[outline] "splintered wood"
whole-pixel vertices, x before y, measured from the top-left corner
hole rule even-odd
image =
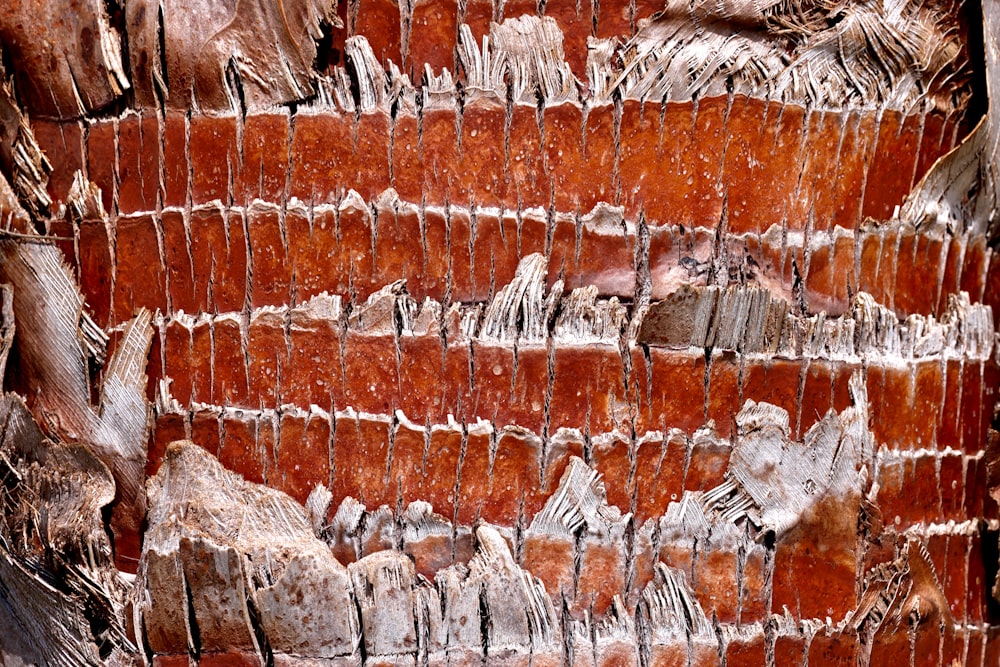
[[[993,429],[999,376],[998,184],[1000,13],[995,2],[630,1],[283,0],[277,3],[211,0],[10,0],[0,10],[0,126],[0,375],[0,664],[419,666],[996,665],[1000,660],[999,579],[1000,435]]]

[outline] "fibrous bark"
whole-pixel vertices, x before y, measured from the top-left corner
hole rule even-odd
[[[994,607],[998,447],[992,426],[998,381],[995,264],[997,7],[924,2],[609,3],[259,0],[74,3],[40,0],[0,8],[0,44],[15,75],[0,88],[0,368],[4,371],[0,607],[14,633],[0,637],[3,663],[396,664],[994,664],[999,647]]]

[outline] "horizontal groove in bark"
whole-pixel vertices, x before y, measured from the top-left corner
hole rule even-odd
[[[626,309],[614,299],[598,300],[595,290],[576,290],[560,303],[561,281],[546,295],[543,256],[531,254],[488,306],[454,304],[447,310],[429,298],[420,306],[397,281],[345,314],[341,297],[322,294],[297,306],[198,316],[179,315],[158,320],[152,377],[174,383],[168,391],[185,405],[195,401],[251,408],[309,404],[390,414],[398,408],[413,417],[442,421],[450,413],[468,421],[481,417],[543,431],[571,425],[596,433],[645,425],[655,430],[661,412],[713,419],[728,434],[734,398],[754,396],[755,375],[781,366],[800,375],[788,385],[800,387],[793,397],[796,430],[824,414],[835,396],[847,396],[842,367],[864,366],[897,377],[887,394],[905,402],[918,396],[932,403],[936,386],[942,399],[968,380],[990,388],[987,376],[995,367],[992,308],[969,303],[966,295],[952,296],[940,322],[914,314],[903,320],[862,292],[854,298],[851,312],[839,318],[790,315],[788,304],[758,287],[685,287],[666,300],[641,308],[626,328]],[[942,425],[948,413],[924,410],[911,413],[932,427],[911,440],[919,447],[941,433],[949,445],[955,440]],[[653,381],[663,373],[650,363],[654,355],[673,371],[677,392]],[[817,398],[815,414],[801,405],[805,396]],[[973,416],[976,426],[989,417],[979,408]],[[905,440],[906,429],[886,441]],[[985,396],[973,389],[966,397]]]
[[[47,153],[67,155],[56,166],[49,189],[52,199],[65,201],[74,170],[80,168],[102,189],[106,210],[121,214],[155,210],[159,195],[165,207],[207,203],[215,199],[243,206],[258,198],[281,204],[288,196],[312,204],[337,202],[349,188],[374,199],[388,184],[405,200],[441,207],[448,202],[518,210],[536,208],[587,212],[602,201],[622,206],[631,219],[642,213],[650,223],[707,226],[724,218],[731,231],[762,231],[775,224],[793,229],[855,228],[864,218],[888,219],[915,182],[969,130],[958,114],[812,110],[741,96],[720,96],[689,102],[654,103],[624,102],[619,113],[611,105],[585,109],[570,103],[547,108],[540,117],[534,104],[512,107],[471,100],[460,109],[433,107],[392,115],[387,108],[359,115],[325,108],[224,116],[128,113],[118,118],[74,124],[34,121],[39,144]],[[838,156],[827,160],[827,152],[804,149],[819,142]],[[696,166],[685,159],[693,150],[701,157]]]
[[[319,483],[329,487],[334,510],[349,495],[371,508],[399,508],[417,501],[428,501],[435,511],[468,527],[479,518],[512,529],[522,520],[529,526],[557,484],[572,457],[586,457],[603,479],[609,504],[631,514],[638,526],[665,513],[669,502],[679,500],[684,491],[706,491],[723,483],[732,444],[709,426],[691,430],[647,431],[633,437],[619,432],[584,434],[576,429],[558,429],[548,436],[515,426],[501,426],[482,421],[464,425],[458,422],[415,424],[398,412],[395,416],[339,411],[331,415],[320,409],[245,410],[197,404],[187,409],[173,403],[158,410],[150,450],[150,470],[155,469],[169,441],[191,437],[218,456],[224,465],[257,482],[266,482],[303,502]],[[897,531],[917,529],[922,523],[974,520],[995,505],[982,491],[986,473],[982,450],[938,449],[903,450],[886,448],[875,422],[872,427],[879,449],[868,471],[880,488],[875,495],[886,525]]]
[[[409,564],[405,557],[383,549],[345,569],[311,533],[306,514],[283,494],[239,481],[197,448],[173,446],[171,462],[153,482],[151,528],[135,593],[144,645],[162,660],[194,649],[203,661],[233,661],[243,636],[245,659],[259,653],[278,664],[297,664],[305,658],[342,658],[345,665],[360,662],[354,650],[362,643],[372,648],[366,655],[379,655],[379,640],[392,620],[385,605],[369,608],[367,626],[345,610],[354,607],[347,598],[364,596],[370,582],[381,595],[396,595],[396,610],[420,616],[442,608],[444,617],[425,617],[431,642],[403,645],[395,657],[428,655],[444,649],[454,661],[462,643],[442,632],[462,607],[462,587],[483,591],[490,600],[508,600],[503,572],[522,572],[499,531],[484,526],[478,530],[478,553],[464,570],[464,560],[444,567],[445,573],[431,582],[382,575],[380,568],[388,561]],[[619,597],[608,617],[594,620],[594,631],[574,635],[573,646],[608,657],[641,647],[662,658],[691,651],[708,658],[718,645],[729,658],[753,656],[772,650],[811,652],[813,641],[826,650],[832,645],[851,652],[871,650],[876,657],[898,648],[893,634],[867,646],[850,631],[851,620],[795,619],[788,613],[761,619],[774,626],[774,647],[763,639],[761,621],[746,618],[736,624],[719,618],[719,608],[711,607],[717,619],[714,632],[705,617],[679,562],[669,568],[658,564],[649,585],[640,585],[642,602],[630,603]],[[907,530],[909,550],[919,550],[936,582],[929,596],[926,581],[910,575],[923,600],[920,614],[951,614],[944,634],[931,622],[922,623],[903,636],[960,656],[965,645],[982,652],[985,629],[977,614],[982,602],[964,596],[977,590],[961,578],[982,575],[969,568],[979,550],[979,522],[932,526],[924,537]],[[590,624],[588,615],[576,621],[550,607],[543,612],[553,630],[539,634],[532,623],[517,635],[503,634],[504,623],[491,624],[485,652],[506,648],[508,656],[540,657],[566,649],[549,643],[560,622]],[[880,568],[893,567],[892,547],[884,560],[867,560],[864,567],[876,583]],[[298,595],[315,603],[324,614],[322,622],[303,617]],[[176,601],[186,588],[192,615],[178,622]],[[427,534],[417,530],[405,548],[418,553]],[[103,504],[111,498],[107,469],[94,462],[103,473]],[[46,443],[32,454],[57,458],[62,455]],[[7,603],[22,604],[26,596],[7,587]],[[188,622],[198,628],[190,648],[183,627]],[[266,644],[255,643],[247,628],[258,629]],[[536,596],[547,596],[536,579],[531,578]],[[56,648],[49,633],[38,645]],[[22,459],[10,457],[25,480]],[[468,611],[475,617],[482,609],[476,600]],[[224,579],[217,568],[225,563],[231,576]],[[535,597],[531,603],[545,609],[545,597]],[[635,625],[630,620],[632,605],[638,604]],[[58,476],[60,472],[48,465],[46,474]],[[697,575],[704,581],[712,567]],[[786,541],[778,539],[779,554]],[[636,624],[650,634],[637,633]]]
[[[970,577],[969,562],[980,534],[978,522],[937,526],[922,537],[910,531],[902,551],[893,545],[891,528],[867,550],[854,552],[853,541],[829,540],[830,522],[819,545],[808,531],[787,531],[801,522],[828,521],[834,515],[784,514],[772,548],[746,541],[751,529],[743,525],[730,500],[745,492],[755,499],[753,486],[742,486],[766,470],[735,472],[742,464],[731,461],[729,480],[705,492],[686,493],[681,502],[671,504],[659,521],[658,546],[650,541],[652,521],[638,530],[637,551],[626,557],[621,541],[600,539],[601,531],[627,519],[607,504],[604,488],[580,459],[569,459],[558,488],[550,492],[549,504],[522,537],[511,527],[480,525],[474,543],[467,527],[449,532],[453,540],[460,535],[463,546],[452,543],[453,564],[440,562],[441,538],[449,540],[448,519],[432,514],[433,506],[425,503],[410,504],[394,521],[385,522],[378,516],[393,513],[388,507],[373,512],[347,498],[333,517],[333,498],[321,490],[307,505],[333,521],[316,523],[339,557],[360,558],[346,568],[352,582],[346,590],[359,600],[360,622],[355,628],[354,647],[364,643],[367,655],[396,661],[429,658],[446,647],[451,658],[526,655],[559,657],[559,624],[568,622],[574,650],[619,655],[636,650],[654,651],[661,656],[717,647],[726,655],[751,655],[778,647],[765,640],[761,622],[787,627],[797,617],[800,632],[790,633],[808,643],[808,635],[833,634],[848,642],[850,653],[872,651],[882,656],[887,646],[872,639],[888,621],[884,609],[877,602],[883,574],[910,557],[910,567],[891,580],[912,587],[909,600],[919,597],[923,622],[911,627],[909,637],[931,642],[939,627],[931,619],[942,618],[949,637],[978,622],[967,610],[967,580],[955,581],[955,575]],[[242,482],[194,445],[174,443],[167,450],[167,463],[153,483],[151,539],[143,562],[152,563],[153,550],[192,569],[194,582],[204,578],[195,552],[186,551],[186,540],[175,541],[175,527],[157,537],[160,523],[182,521],[210,541],[228,540],[226,524],[233,520],[262,535],[273,535],[268,522],[277,520],[285,523],[279,533],[302,533],[310,523],[304,511],[274,492]],[[838,415],[830,414],[825,427],[817,427],[808,433],[805,446],[821,457],[831,456],[832,464],[813,490],[795,491],[794,483],[785,490],[809,499],[807,505],[833,504],[846,533],[853,537],[859,500],[869,482],[863,461],[872,454],[864,444],[868,417],[863,385],[859,376],[853,385],[858,404]],[[749,450],[786,450],[774,445],[787,436],[788,414],[769,406],[748,403],[739,421],[744,432],[736,450],[747,450],[750,462],[759,459]],[[805,597],[801,581],[767,576],[764,549],[774,549],[775,571],[784,572],[791,560],[806,558],[817,547],[825,550],[826,585],[820,598]],[[587,577],[592,568],[602,582],[618,581],[617,587],[604,591],[598,605],[594,599],[575,612],[570,607],[557,612],[549,600],[563,582]],[[281,581],[282,568],[292,568],[304,546],[272,552],[264,582]],[[229,566],[229,589],[237,593],[248,586],[250,605],[261,605],[261,581]],[[730,551],[733,560],[706,558],[683,544],[708,528],[706,522],[713,524],[715,549],[706,556]],[[273,500],[250,503],[261,508],[260,522],[247,522],[227,506],[240,507],[262,493]],[[859,616],[848,616],[840,623],[807,620],[836,609],[852,609],[860,601]],[[710,597],[712,591],[727,590],[721,583],[732,577],[742,603]],[[858,569],[868,573],[870,596],[855,598],[854,581]],[[454,625],[458,614],[491,614],[491,623]],[[186,517],[185,507],[204,506],[210,496],[213,518]],[[593,630],[580,633],[579,623],[590,624],[589,615],[576,616],[587,608],[604,615],[595,617]],[[354,557],[335,546],[353,540],[363,542]],[[510,606],[511,585],[516,592],[523,585],[526,598],[518,605]],[[316,572],[301,570],[297,585],[308,587]],[[772,499],[759,506],[752,500],[738,503],[743,510],[765,509]],[[414,568],[433,574],[436,586],[414,576]],[[830,560],[829,548],[841,543],[844,559]],[[250,537],[236,540],[242,550],[257,548]],[[625,589],[625,567],[635,568],[637,575]],[[576,565],[572,550],[583,548],[583,570]],[[195,600],[209,594],[213,585],[192,591]],[[423,642],[404,628],[426,628]],[[537,563],[531,555],[540,547],[549,555]],[[520,568],[513,554],[524,539]],[[566,509],[582,512],[563,524]],[[343,567],[328,553],[324,559],[343,572]],[[583,526],[583,546],[571,536]],[[842,449],[839,444],[844,437],[858,447]],[[767,509],[759,517],[761,527],[769,525]],[[187,649],[184,644],[164,648],[167,653]],[[144,626],[148,633],[157,623],[153,615]],[[617,544],[618,556],[600,553]],[[783,609],[785,616],[769,616],[769,610]],[[309,541],[304,535],[289,544],[302,545]],[[871,487],[876,496],[865,502],[877,503],[878,483]],[[341,611],[348,628],[354,615]],[[808,577],[801,564],[790,571]],[[278,653],[287,650],[271,641],[271,649]],[[737,564],[736,549],[748,554]],[[922,570],[918,573],[913,554],[918,554]],[[704,614],[711,610],[715,629]],[[574,588],[561,590],[575,598]],[[851,627],[866,629],[855,636]],[[537,579],[530,575],[542,564]],[[143,573],[139,582],[153,581]],[[590,586],[580,586],[581,591],[597,590]],[[846,511],[852,497],[855,510]],[[259,563],[261,559],[252,556],[248,563]],[[437,554],[437,560],[427,561],[429,554]],[[232,595],[221,589],[222,600]],[[392,535],[401,529],[402,541]],[[401,543],[403,553],[392,550]],[[629,610],[636,609],[634,624]],[[396,624],[404,616],[410,621]]]
[[[839,227],[827,232],[796,233],[774,226],[762,234],[733,232],[709,227],[649,226],[649,247],[637,253],[636,227],[643,223],[623,217],[622,209],[601,204],[581,216],[530,209],[521,212],[477,207],[424,207],[398,200],[391,189],[369,203],[350,191],[341,204],[308,207],[296,202],[284,210],[257,200],[247,208],[215,204],[119,217],[111,223],[91,219],[52,222],[51,230],[78,275],[89,307],[97,323],[110,328],[130,318],[139,307],[164,313],[240,311],[248,303],[253,308],[301,303],[324,291],[363,301],[386,284],[404,278],[410,294],[442,301],[489,301],[514,275],[518,261],[535,252],[547,254],[549,286],[561,278],[567,291],[594,284],[599,294],[629,300],[647,283],[636,267],[649,265],[649,297],[661,300],[684,284],[759,284],[801,310],[839,315],[851,309],[851,296],[863,290],[899,314],[944,315],[951,293],[968,292],[973,303],[1000,304],[995,253],[982,236],[959,235],[941,238],[904,227],[867,226],[854,233]],[[931,277],[940,287],[925,288]]]
[[[635,428],[639,431],[662,429],[664,421],[693,430],[707,418],[714,420],[720,432],[729,433],[739,397],[772,401],[788,409],[799,429],[807,428],[831,408],[842,408],[846,400],[846,380],[852,370],[864,367],[872,398],[879,440],[899,447],[950,446],[972,452],[982,447],[991,416],[998,371],[996,363],[932,359],[902,365],[896,362],[836,362],[783,359],[753,361],[717,352],[708,367],[704,354],[651,349],[648,357],[641,348],[632,348],[627,358],[632,367],[626,376],[618,349],[556,348],[553,360],[557,373],[548,402],[548,355],[543,348],[522,348],[515,354],[506,348],[449,346],[442,362],[439,339],[402,346],[400,371],[396,370],[396,348],[391,338],[369,340],[349,346],[362,358],[345,358],[345,368],[378,371],[361,383],[345,383],[335,350],[317,364],[308,345],[291,356],[311,365],[307,371],[290,371],[283,353],[256,352],[252,347],[267,338],[250,339],[251,363],[248,374],[239,355],[238,328],[233,324],[214,333],[217,341],[229,339],[227,351],[211,353],[208,327],[193,337],[184,331],[171,343],[170,331],[164,345],[165,365],[150,370],[153,379],[171,376],[170,392],[186,406],[198,402],[246,408],[317,405],[329,410],[352,406],[359,411],[389,414],[399,409],[419,422],[445,423],[448,413],[470,423],[482,417],[504,424],[517,424],[539,431],[570,427],[593,433]],[[284,346],[282,330],[275,328],[272,343]],[[470,348],[475,360],[475,372],[469,370]]]

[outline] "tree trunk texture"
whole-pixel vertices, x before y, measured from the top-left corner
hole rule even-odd
[[[5,0],[0,14],[0,292],[0,664],[361,666],[1000,665],[999,556],[1000,440],[994,426],[1000,366],[993,306],[1000,302],[1000,3],[996,0],[864,0],[839,4],[814,0],[333,0]]]

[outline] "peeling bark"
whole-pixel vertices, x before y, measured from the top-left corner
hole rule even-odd
[[[138,531],[144,513],[145,501],[142,493],[148,424],[148,408],[145,396],[145,367],[152,334],[149,312],[141,312],[125,329],[118,347],[108,363],[101,385],[99,406],[92,406],[86,324],[82,300],[74,281],[55,246],[29,239],[0,241],[0,279],[10,284],[14,295],[13,308],[17,323],[18,376],[28,383],[22,389],[31,399],[32,412],[57,438],[84,444],[109,467],[115,477],[117,503],[114,529],[121,539]]]
[[[1000,132],[1000,107],[995,103],[990,103],[986,113],[968,137],[948,155],[942,157],[907,199],[898,216],[901,223],[916,226],[933,234],[970,232],[995,238],[998,181],[996,155]],[[996,98],[998,72],[1000,68],[1000,55],[995,37],[999,28],[996,9],[984,2],[984,47],[986,62],[986,85],[991,101]]]
[[[46,440],[20,398],[6,393],[0,407],[4,428],[0,452],[4,476],[2,540],[0,551],[0,596],[3,600],[3,614],[10,630],[0,643],[5,659],[17,664],[88,665],[111,664],[133,664],[135,647],[126,634],[125,597],[129,582],[114,568],[111,544],[105,531],[102,510],[113,501],[115,484],[107,467],[82,445],[66,445]]]
[[[35,114],[65,118],[72,118],[103,110],[121,97],[131,86],[123,62],[121,32],[113,25],[109,10],[117,9],[117,5],[91,0],[84,2],[39,2],[18,0],[6,4],[0,18],[0,39],[16,64],[15,73],[24,102]],[[28,30],[27,26],[37,26],[37,30]]]
[[[15,76],[0,89],[0,367],[4,380],[0,442],[0,614],[14,631],[0,639],[0,662],[15,664],[507,665],[992,664],[996,659],[996,505],[997,269],[994,255],[996,7],[983,3],[984,54],[977,54],[976,7],[938,3],[688,2],[615,4],[282,0],[65,3],[55,0],[0,8],[0,44]]]
[[[154,2],[144,0],[128,3],[126,12],[132,73],[137,82],[136,101],[143,106],[161,105],[171,109],[185,110],[194,107],[207,111],[233,110],[241,113],[314,95],[316,75],[312,68],[317,54],[316,42],[320,39],[323,25],[339,24],[336,13],[336,2],[317,0],[275,3],[248,1],[206,6],[202,3],[182,1]]]

